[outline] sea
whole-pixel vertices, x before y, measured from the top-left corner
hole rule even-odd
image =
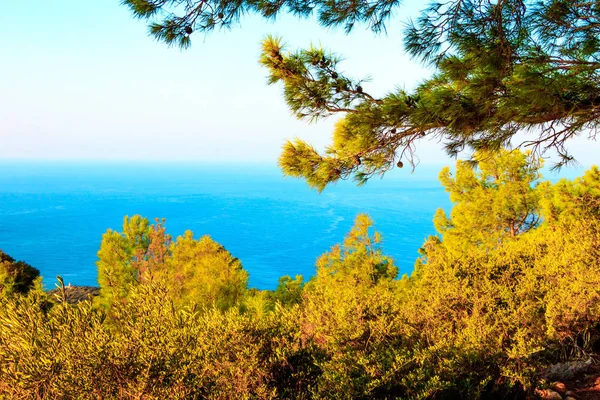
[[[275,164],[207,164],[150,162],[0,161],[0,249],[18,260],[23,260],[40,270],[46,288],[54,288],[58,274],[69,284],[97,286],[97,254],[103,233],[108,229],[121,230],[124,216],[139,214],[150,219],[165,218],[167,230],[174,238],[191,229],[197,238],[207,234],[241,260],[250,277],[249,287],[274,290],[280,277],[302,275],[307,279],[315,274],[315,260],[337,243],[341,243],[358,215],[366,212],[374,221],[374,229],[383,235],[382,250],[394,258],[401,274],[411,274],[420,247],[429,235],[435,234],[432,219],[437,208],[450,209],[451,202],[436,178],[442,166],[420,166],[413,172],[408,168],[394,170],[383,177],[375,176],[365,186],[357,187],[353,181],[342,181],[319,193],[309,188],[304,181],[284,177]]]

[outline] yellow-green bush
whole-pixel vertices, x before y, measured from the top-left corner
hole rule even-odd
[[[215,242],[207,235],[195,241],[192,231],[187,231],[174,241],[166,232],[163,221],[158,221],[152,226],[146,218],[137,215],[130,218],[125,216],[122,233],[108,230],[103,236],[97,262],[100,287],[100,295],[95,302],[99,304],[109,305],[127,299],[129,290],[137,284],[154,281],[162,282],[178,306],[197,304],[210,306],[214,305],[224,310],[240,303],[246,293],[248,274],[243,268],[240,261],[234,257],[222,246]]]
[[[161,222],[153,225],[141,217],[126,218],[122,234],[110,231],[104,236],[98,262],[103,302],[67,304],[59,293],[54,301],[39,289],[0,298],[0,398],[155,399],[251,399],[486,398],[512,390],[528,393],[540,382],[541,372],[551,364],[571,358],[594,356],[600,336],[600,172],[595,167],[578,180],[536,184],[539,163],[529,163],[527,154],[504,152],[495,158],[482,158],[480,171],[462,162],[455,177],[446,169],[441,178],[457,205],[449,216],[439,211],[436,222],[439,234],[426,240],[412,274],[398,279],[393,260],[382,252],[380,239],[368,217],[361,215],[343,243],[335,246],[318,260],[316,274],[310,279],[283,277],[276,292],[246,290],[247,275],[237,260],[207,236],[195,241],[190,232],[172,242]]]
[[[224,312],[214,308],[199,310],[191,308],[177,309],[164,285],[153,283],[131,287],[129,301],[114,303],[112,312],[113,324],[104,324],[104,310],[93,308],[90,302],[83,302],[74,306],[63,303],[56,304],[48,312],[44,311],[39,297],[33,295],[13,300],[3,299],[0,314],[0,357],[3,361],[0,373],[0,393],[11,398],[112,398],[116,399],[139,398],[157,399],[210,398],[273,398],[277,393],[276,385],[272,381],[273,373],[284,366],[278,356],[288,354],[294,346],[287,346],[287,337],[285,324],[276,313],[262,320],[256,320],[233,309]]]

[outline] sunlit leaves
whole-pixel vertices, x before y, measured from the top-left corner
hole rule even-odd
[[[282,84],[284,99],[295,116],[312,121],[338,113],[350,129],[370,136],[371,147],[357,146],[353,140],[342,146],[339,141],[319,152],[323,166],[311,168],[299,167],[289,175],[305,178],[311,186],[319,190],[340,179],[352,178],[360,185],[376,174],[384,173],[395,165],[417,164],[418,138],[438,138],[449,155],[457,156],[463,151],[495,151],[512,146],[527,146],[540,155],[549,149],[558,152],[554,167],[560,167],[576,160],[567,147],[572,138],[582,134],[594,139],[598,128],[600,97],[600,27],[600,10],[595,2],[580,0],[505,1],[477,0],[453,0],[424,5],[419,16],[406,24],[403,48],[416,59],[433,67],[433,74],[410,94],[393,88],[388,93],[372,94],[362,80],[354,80],[339,70],[339,55],[314,46],[288,53],[279,39],[267,38],[263,43],[261,62],[269,71],[269,82]],[[135,16],[149,20],[151,35],[165,43],[188,47],[194,34],[232,27],[246,13],[256,13],[270,20],[285,11],[300,17],[316,16],[323,26],[351,30],[359,23],[364,23],[376,32],[383,32],[390,17],[399,4],[396,0],[360,1],[250,0],[189,1],[173,0],[124,0]],[[291,159],[301,163],[299,154],[285,154],[291,147],[285,144],[282,165],[287,175]],[[313,152],[303,152],[309,157],[304,164],[316,165]],[[516,133],[527,133],[522,142],[515,142]]]
[[[187,231],[174,241],[166,232],[163,220],[151,225],[146,218],[137,215],[130,218],[125,216],[122,234],[111,230],[104,234],[97,262],[99,275],[100,295],[96,301],[101,304],[109,305],[129,297],[128,291],[137,284],[147,284],[156,281],[162,282],[169,291],[178,306],[189,305],[216,306],[225,310],[240,303],[246,291],[248,274],[242,267],[240,261],[231,255],[227,250],[207,236],[195,241],[192,231]]]

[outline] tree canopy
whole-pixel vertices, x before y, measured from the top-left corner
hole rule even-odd
[[[454,177],[448,167],[442,169],[439,178],[454,205],[448,217],[443,209],[437,210],[434,220],[435,228],[443,237],[446,244],[452,243],[459,255],[467,247],[477,246],[487,248],[495,248],[506,237],[513,237],[526,232],[539,225],[541,221],[541,202],[548,187],[548,181],[539,185],[541,177],[540,170],[543,162],[535,156],[518,151],[502,150],[496,153],[477,152],[474,156],[478,161],[476,171],[470,163],[458,160]]]
[[[187,231],[174,241],[166,232],[163,220],[151,225],[147,218],[136,215],[124,218],[123,229],[121,233],[110,229],[103,235],[97,261],[100,292],[97,302],[104,305],[109,305],[130,298],[130,290],[138,284],[149,284],[156,281],[162,282],[178,305],[198,304],[204,306],[215,306],[226,309],[239,303],[247,287],[248,274],[242,267],[241,262],[208,236],[195,240],[191,231]]]
[[[555,165],[561,166],[574,160],[567,147],[570,138],[581,135],[595,138],[599,120],[600,98],[599,70],[600,66],[600,6],[595,2],[579,0],[451,0],[446,2],[433,2],[422,10],[418,18],[407,21],[403,42],[405,51],[415,59],[434,68],[433,75],[411,92],[395,89],[380,96],[370,93],[361,80],[342,74],[338,69],[341,57],[325,49],[312,47],[296,51],[288,51],[279,38],[268,37],[263,43],[261,62],[269,71],[269,83],[283,83],[285,100],[296,117],[312,120],[336,114],[343,116],[334,128],[332,144],[322,154],[301,140],[287,141],[279,163],[286,175],[305,178],[312,187],[322,190],[328,183],[352,177],[361,184],[373,175],[403,164],[403,160],[415,165],[416,144],[424,138],[438,138],[451,156],[463,150],[498,150],[512,143],[517,132],[526,132],[525,140],[511,145],[530,146],[540,154],[550,149],[559,153]],[[152,36],[171,45],[190,46],[194,33],[207,33],[216,29],[229,28],[247,13],[255,13],[272,20],[280,13],[290,13],[299,17],[316,17],[324,27],[342,27],[347,33],[360,23],[379,33],[384,32],[391,17],[402,12],[401,0],[338,1],[269,0],[122,0],[136,16],[150,21],[149,31]]]

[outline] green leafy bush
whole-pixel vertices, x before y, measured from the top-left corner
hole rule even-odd
[[[35,286],[36,280],[39,276],[39,270],[22,261],[17,261],[9,255],[0,250],[0,293],[7,295],[18,293],[22,294],[26,293]]]

